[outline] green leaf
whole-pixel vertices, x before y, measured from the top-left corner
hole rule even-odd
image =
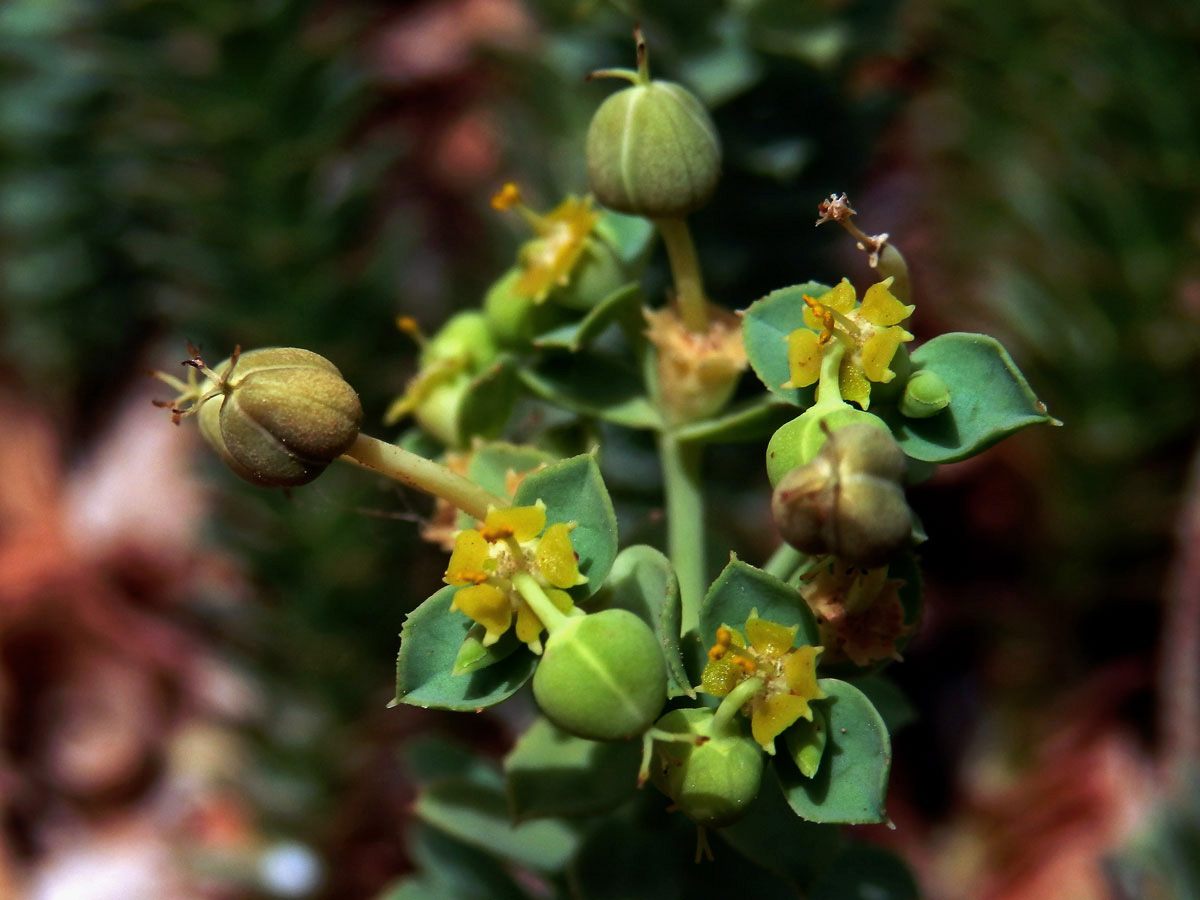
[[[632,282],[617,289],[603,299],[578,320],[566,323],[534,338],[533,345],[540,348],[557,348],[575,352],[592,341],[614,320],[638,308],[643,300],[639,283]]]
[[[827,743],[828,725],[818,705],[812,706],[813,717],[812,722],[800,719],[787,729],[784,735],[788,753],[802,775],[811,779],[818,770]]]
[[[750,364],[769,391],[792,405],[806,407],[812,404],[816,387],[785,389],[780,386],[791,378],[787,358],[787,337],[798,328],[805,327],[803,312],[807,308],[802,295],[820,297],[831,289],[827,286],[813,281],[804,284],[779,289],[753,304],[745,311],[743,319],[743,338]]]
[[[527,900],[528,895],[520,889],[498,860],[436,829],[416,821],[407,830],[407,849],[422,875],[420,880],[434,892],[420,896],[446,897],[452,900]]]
[[[727,411],[715,418],[690,423],[675,431],[675,437],[681,441],[709,443],[735,443],[759,440],[768,436],[783,424],[796,416],[794,406],[781,400],[773,394],[769,393],[754,398]]]
[[[668,670],[668,697],[695,696],[680,650],[681,607],[677,580],[670,562],[659,550],[646,545],[633,545],[622,550],[614,562],[599,607],[624,609],[634,613],[650,625],[663,648]]]
[[[517,372],[524,386],[537,397],[582,415],[598,418],[631,428],[654,429],[661,426],[661,419],[655,407],[643,392],[642,382],[639,375],[610,361],[582,352],[548,359],[536,369],[521,367]]]
[[[845,900],[849,898],[870,898],[874,900],[919,900],[921,894],[915,879],[903,861],[894,854],[880,847],[856,842],[847,845],[844,851],[833,859],[825,874],[811,890],[808,900]]]
[[[610,497],[594,458],[588,453],[555,463],[527,475],[518,488],[514,500],[517,506],[531,505],[540,499],[546,506],[547,526],[556,522],[577,523],[570,534],[572,545],[578,557],[580,570],[589,580],[581,589],[589,596],[604,584],[617,553],[618,541],[616,518]]]
[[[603,209],[594,229],[594,233],[613,249],[619,259],[636,275],[656,237],[656,231],[651,222],[640,216],[631,216]]]
[[[466,476],[476,484],[494,495],[502,497],[509,496],[507,477],[510,471],[521,474],[556,461],[556,457],[536,447],[500,442],[491,442],[480,447],[472,453]]]
[[[759,794],[745,816],[732,825],[717,829],[719,835],[748,859],[768,870],[787,879],[803,892],[819,876],[845,841],[837,829],[798,819],[783,796],[778,779],[767,771],[764,776]]]
[[[519,822],[536,818],[581,816],[610,809],[629,797],[636,790],[641,748],[638,742],[595,742],[570,735],[540,716],[518,741],[504,761],[509,805],[513,820]]]
[[[555,872],[561,870],[574,854],[580,839],[575,829],[560,820],[541,819],[514,825],[510,823],[506,800],[502,792],[464,779],[445,779],[433,783],[419,793],[413,809],[417,817],[460,841],[506,861],[541,871]]]
[[[828,719],[828,739],[819,770],[813,778],[805,778],[788,758],[777,758],[777,772],[788,802],[797,815],[811,822],[847,824],[879,823],[886,820],[885,805],[887,784],[891,761],[890,738],[883,720],[866,695],[849,683],[824,677],[817,683],[829,695],[827,699],[815,702],[821,706]]]
[[[723,624],[741,631],[752,610],[757,609],[758,617],[787,626],[799,625],[796,641],[797,645],[819,645],[819,634],[815,620],[809,608],[796,590],[777,578],[734,557],[714,582],[706,596],[700,612],[700,633],[704,640],[710,642],[715,638],[717,628]]]
[[[472,379],[458,412],[458,433],[464,436],[488,438],[500,433],[506,424],[516,401],[517,385],[515,363],[511,356],[505,355],[500,357],[487,368]]]
[[[926,369],[936,372],[950,389],[950,405],[940,413],[925,419],[909,419],[892,410],[886,415],[898,442],[907,455],[916,459],[936,463],[957,461],[975,455],[1010,434],[1031,425],[1057,422],[1046,411],[1005,349],[993,338],[983,335],[963,333],[949,333],[934,338],[915,350],[911,355],[914,372]]]
[[[414,706],[465,711],[487,707],[505,700],[519,689],[531,676],[536,664],[536,657],[526,652],[518,652],[485,668],[467,675],[455,676],[452,672],[459,650],[473,622],[463,614],[449,609],[457,588],[447,585],[430,597],[408,615],[402,628],[400,649],[397,661],[397,693],[392,705],[402,702]]]
[[[853,683],[866,695],[883,719],[890,735],[894,735],[903,728],[917,719],[918,715],[917,710],[901,690],[883,672],[874,672],[867,676],[855,679]]]

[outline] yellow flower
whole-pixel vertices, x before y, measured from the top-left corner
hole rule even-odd
[[[753,609],[745,625],[745,636],[724,625],[717,630],[717,642],[709,651],[709,660],[702,674],[701,690],[713,696],[724,696],[747,679],[759,679],[763,684],[742,710],[750,716],[752,737],[769,753],[774,754],[774,739],[799,719],[813,720],[810,702],[827,696],[816,682],[816,660],[823,648],[810,646],[794,647],[798,626],[788,627],[759,618]]]
[[[822,355],[838,339],[847,349],[839,371],[839,386],[843,399],[857,403],[865,410],[869,407],[871,382],[887,383],[896,376],[889,366],[900,344],[912,340],[914,336],[899,325],[916,307],[901,303],[890,291],[891,277],[866,290],[861,304],[856,306],[856,292],[846,278],[820,298],[803,297],[808,307],[803,313],[807,328],[797,329],[788,336],[788,359],[790,379],[781,386],[787,388],[805,387],[819,381]]]
[[[450,608],[460,611],[485,628],[484,646],[493,644],[515,624],[516,636],[538,654],[542,648],[540,638],[544,625],[513,586],[512,578],[521,571],[532,575],[545,589],[546,594],[559,610],[567,614],[574,606],[565,589],[587,582],[586,577],[581,575],[569,535],[572,525],[557,523],[546,526],[545,506],[540,501],[532,506],[489,510],[482,526],[477,529],[468,529],[458,532],[444,578],[447,584],[458,588]]]
[[[515,293],[541,304],[555,288],[566,286],[590,243],[591,235],[599,217],[592,209],[591,196],[580,199],[570,195],[557,207],[548,213],[539,214],[524,206],[519,189],[513,183],[507,183],[492,199],[492,207],[498,210],[515,208],[533,228],[536,236],[521,247],[517,259],[522,273],[515,285]]]

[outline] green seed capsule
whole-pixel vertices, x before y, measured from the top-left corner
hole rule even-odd
[[[721,151],[718,133],[706,109],[694,95],[676,83],[646,79],[607,98],[594,115],[586,139],[587,172],[592,191],[600,203],[614,210],[655,218],[678,218],[705,206],[713,194],[720,176]]]
[[[772,499],[772,514],[782,537],[798,550],[815,555],[832,553],[848,564],[870,569],[886,563],[909,544],[912,534],[912,521],[901,484],[906,470],[906,459],[891,436],[868,424],[847,425],[832,434],[813,461],[789,471],[777,484]]]
[[[265,348],[230,358],[214,369],[222,381],[205,386],[214,393],[198,409],[201,431],[220,456],[241,477],[258,485],[279,487],[299,486],[313,480],[356,440],[363,415],[358,396],[331,362],[310,351],[294,348]]]
[[[643,733],[654,721],[666,700],[667,672],[661,646],[647,624],[628,610],[610,609],[569,620],[547,638],[542,658],[533,677],[533,695],[545,715],[561,728],[577,736],[598,741],[621,740]]]
[[[813,460],[826,442],[828,435],[842,428],[858,424],[873,426],[891,441],[891,432],[884,421],[873,414],[844,405],[833,407],[813,407],[795,419],[781,426],[773,435],[768,444],[766,455],[767,472],[772,486],[776,486],[786,473]]]
[[[656,787],[669,797],[682,812],[699,825],[718,827],[731,824],[742,816],[760,791],[764,754],[759,744],[735,726],[733,734],[713,734],[714,710],[706,708],[683,708],[668,713],[655,724],[656,729],[704,739],[700,744],[688,741],[656,741],[654,747],[655,758],[650,778]]]

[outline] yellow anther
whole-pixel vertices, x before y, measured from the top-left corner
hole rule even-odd
[[[493,209],[500,211],[509,209],[522,202],[521,192],[514,182],[507,182],[491,199],[491,205]]]
[[[732,662],[744,671],[748,675],[753,674],[757,668],[757,663],[753,660],[747,657],[738,655],[731,658]]]
[[[823,330],[819,339],[823,342],[827,342],[835,333],[835,318],[833,310],[808,295],[801,295],[804,301],[821,321]]]
[[[514,530],[511,526],[505,525],[490,527],[483,526],[480,530],[483,537],[490,543],[495,543],[502,540],[506,540],[514,535]]]
[[[480,571],[461,570],[453,573],[448,573],[448,576],[454,579],[454,580],[478,585],[486,582],[489,577],[487,573]]]
[[[710,648],[707,655],[710,660],[717,660],[723,657],[727,651],[729,645],[718,643]]]
[[[732,643],[732,635],[730,630],[724,626],[719,626],[716,633],[717,644],[727,648]]]

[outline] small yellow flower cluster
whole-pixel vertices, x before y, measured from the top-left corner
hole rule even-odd
[[[545,506],[540,502],[532,506],[489,510],[482,528],[463,530],[457,535],[444,579],[447,584],[460,588],[454,596],[451,609],[461,611],[486,629],[483,645],[492,645],[512,626],[515,615],[517,637],[536,653],[542,651],[541,636],[545,626],[513,586],[513,576],[523,572],[529,574],[543,586],[552,603],[564,614],[573,608],[572,598],[564,590],[588,581],[579,571],[577,558],[570,540],[571,524],[557,523],[546,526]]]
[[[844,400],[854,402],[866,410],[869,406],[871,382],[887,383],[896,376],[889,366],[901,343],[913,340],[913,335],[899,325],[916,307],[901,303],[890,291],[892,277],[867,289],[861,304],[857,304],[855,288],[845,279],[820,298],[803,297],[808,307],[804,312],[805,328],[797,329],[788,336],[788,359],[790,379],[781,386],[788,389],[804,387],[818,382],[823,352],[837,340],[847,347],[839,372],[839,387]]]
[[[752,737],[769,753],[774,754],[774,739],[799,719],[813,720],[809,701],[825,698],[826,694],[817,684],[816,661],[823,648],[810,646],[794,647],[798,626],[788,627],[759,618],[755,609],[745,624],[745,636],[723,624],[717,631],[717,643],[708,651],[709,660],[702,674],[700,690],[714,696],[724,696],[747,679],[760,679],[763,685],[750,699],[744,711],[750,716]]]
[[[511,181],[492,197],[492,207],[498,210],[516,208],[534,230],[536,236],[524,244],[519,251],[520,276],[515,286],[516,293],[541,304],[555,288],[566,286],[589,244],[591,234],[599,218],[593,210],[591,196],[579,199],[570,195],[557,207],[548,213],[538,214],[524,206],[519,189]]]

